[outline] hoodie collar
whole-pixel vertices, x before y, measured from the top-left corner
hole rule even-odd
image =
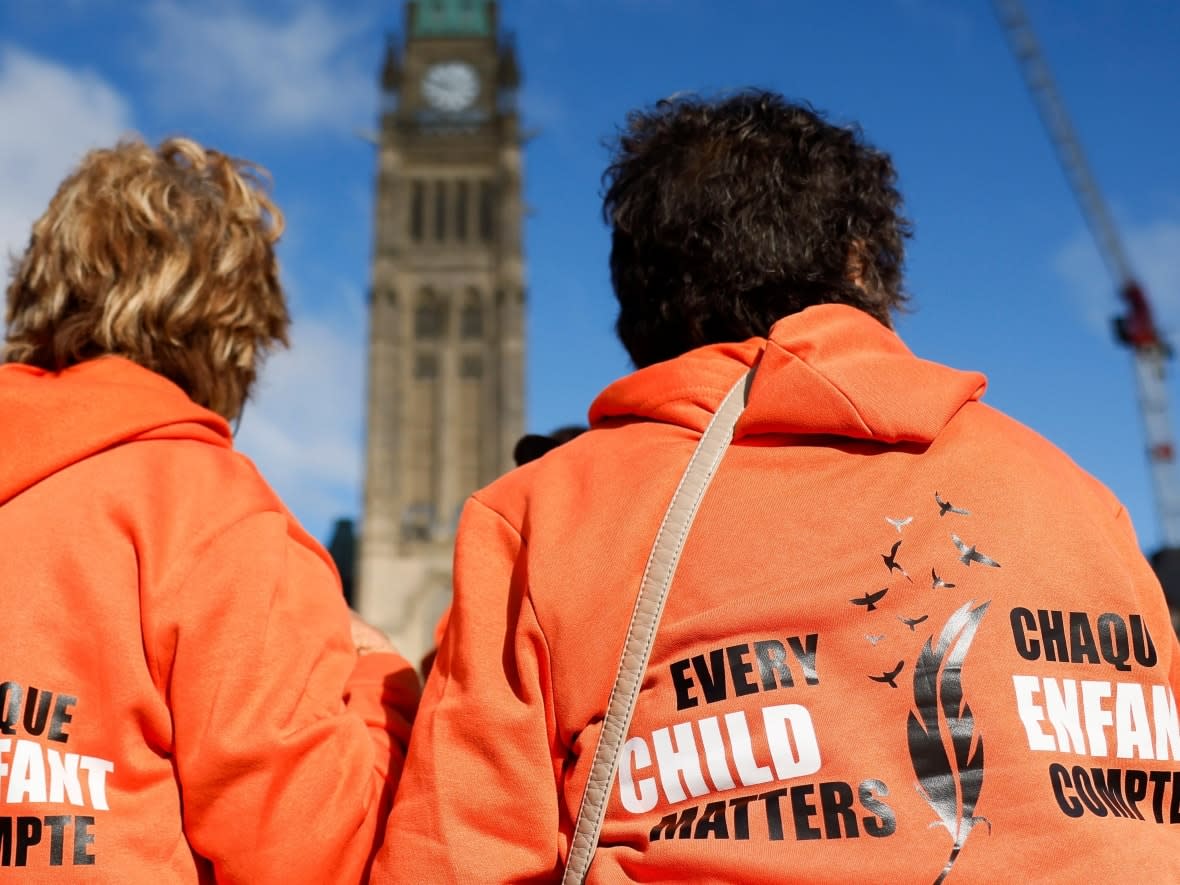
[[[981,373],[960,371],[915,357],[895,333],[861,310],[843,305],[819,305],[779,320],[768,338],[703,347],[671,360],[641,369],[604,389],[590,409],[591,427],[621,420],[655,420],[703,432],[725,393],[749,366],[759,363],[746,407],[735,431],[735,437],[767,434],[826,435],[888,443],[905,442],[930,443],[964,404],[982,397],[987,381]]]
[[[111,447],[137,439],[193,439],[228,448],[232,446],[232,434],[223,418],[193,402],[179,387],[167,379],[121,357],[101,357],[55,373],[22,364],[7,364],[0,367],[0,504],[61,469]]]

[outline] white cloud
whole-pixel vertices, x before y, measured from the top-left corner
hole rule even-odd
[[[57,186],[88,148],[112,144],[131,127],[131,114],[128,104],[116,90],[92,72],[73,70],[10,46],[0,45],[0,160],[0,256],[7,281],[8,257],[24,251],[32,222],[44,211]]]
[[[1163,219],[1148,223],[1124,228],[1124,239],[1130,262],[1146,291],[1160,328],[1171,338],[1174,346],[1180,344],[1176,334],[1180,329],[1180,220]],[[1058,251],[1054,261],[1055,270],[1070,284],[1071,291],[1075,293],[1088,323],[1103,335],[1109,335],[1111,319],[1121,308],[1116,288],[1109,271],[1103,263],[1089,234],[1083,231]]]
[[[570,118],[569,108],[565,100],[549,89],[526,82],[521,91],[519,103],[522,116],[527,127],[537,127],[543,133],[556,129],[564,128]]]
[[[207,4],[181,4],[173,0],[158,0],[147,10],[152,39],[143,59],[159,87],[158,97],[164,108],[192,110],[218,118],[228,115],[257,130],[285,132],[325,127],[350,127],[367,122],[377,106],[376,73],[358,64],[358,53],[350,51],[354,40],[372,30],[368,22],[336,18],[325,8],[311,3],[281,18],[264,18],[241,9]]]
[[[324,541],[334,519],[341,516],[357,517],[362,473],[362,437],[364,417],[364,325],[355,319],[365,310],[357,295],[346,311],[328,316],[294,316],[291,349],[273,354],[263,366],[256,395],[246,406],[235,446],[252,458],[274,488],[311,533]]]

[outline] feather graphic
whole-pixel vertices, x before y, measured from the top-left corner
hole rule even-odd
[[[973,601],[969,601],[949,617],[939,636],[937,646],[933,646],[933,637],[927,640],[914,667],[914,696],[916,711],[911,711],[908,720],[908,744],[919,792],[940,818],[932,826],[944,826],[954,839],[951,854],[935,885],[945,881],[974,826],[981,822],[990,823],[974,814],[982,786],[984,770],[984,751],[982,737],[977,735],[972,711],[963,698],[961,673],[964,660],[990,601],[972,609]]]

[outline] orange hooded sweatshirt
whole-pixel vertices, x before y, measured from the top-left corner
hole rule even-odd
[[[196,883],[341,883],[362,881],[387,813],[390,780],[399,773],[419,686],[407,663],[395,654],[356,655],[337,575],[325,551],[297,523],[246,457],[233,451],[228,426],[164,378],[123,359],[108,356],[53,374],[16,363],[0,367],[0,601],[4,625],[0,673],[0,880],[25,882]]]
[[[1112,495],[1043,438],[979,402],[985,379],[915,358],[892,332],[854,308],[821,305],[778,322],[769,339],[707,347],[636,372],[607,388],[590,409],[592,430],[475,494],[459,526],[452,617],[424,695],[375,882],[550,882],[563,866],[638,586],[661,519],[700,435],[726,391],[755,361],[759,364],[746,409],[689,534],[657,635],[589,876],[589,882],[992,883],[1011,876],[1038,882],[1180,882],[1180,721],[1177,716],[1178,651],[1159,584],[1140,551],[1126,515]]]

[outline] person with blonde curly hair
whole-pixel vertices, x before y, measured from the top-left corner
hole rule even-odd
[[[33,226],[28,249],[15,263],[7,292],[6,337],[0,369],[0,599],[5,627],[0,653],[0,862],[73,881],[311,883],[363,881],[384,825],[418,697],[418,677],[382,634],[349,612],[330,556],[301,526],[247,458],[234,450],[230,423],[239,419],[266,353],[287,341],[289,318],[274,251],[284,219],[268,194],[263,169],[178,137],[153,148],[134,138],[86,155]]]

